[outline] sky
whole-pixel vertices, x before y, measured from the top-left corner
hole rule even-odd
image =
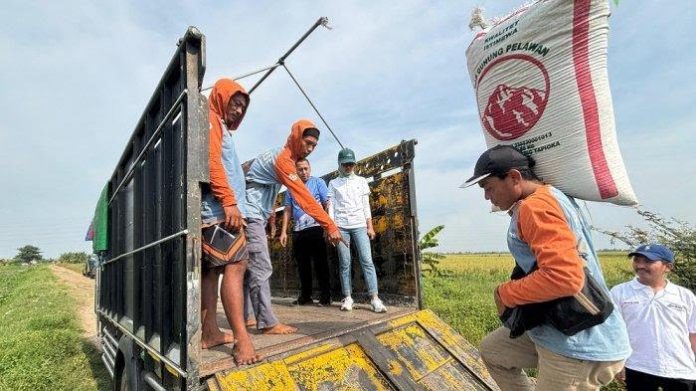
[[[417,138],[415,165],[420,232],[444,223],[438,251],[504,251],[508,216],[493,213],[479,188],[459,189],[461,182],[472,174],[476,158],[486,149],[473,90],[466,67],[465,51],[474,36],[467,26],[474,6],[484,6],[487,17],[502,16],[519,5],[520,1],[352,1],[334,2],[202,1],[8,1],[4,2],[0,39],[0,259],[13,257],[21,245],[36,244],[47,258],[71,251],[91,251],[91,243],[83,241],[100,191],[112,173],[124,147],[187,26],[196,25],[206,36],[207,69],[204,84],[209,86],[219,77],[232,77],[271,65],[321,16],[328,16],[331,29],[318,28],[286,62],[343,143],[363,158],[407,139]],[[687,3],[623,1],[611,8],[608,67],[619,145],[632,184],[642,208],[692,223],[696,222],[696,208],[690,200],[696,193],[695,135],[696,119],[696,56],[693,45],[696,34],[696,7]],[[321,122],[281,68],[257,89],[236,140],[243,160],[284,143],[292,123],[301,117]],[[591,224],[605,230],[624,230],[627,225],[644,225],[634,209],[587,201]],[[311,159],[315,175],[333,170],[339,146],[325,131]],[[614,247],[605,235],[595,233],[596,248]],[[255,80],[251,77],[241,81],[249,89]]]

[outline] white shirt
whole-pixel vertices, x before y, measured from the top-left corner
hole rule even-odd
[[[358,228],[367,226],[367,219],[371,218],[371,212],[369,202],[369,198],[370,190],[366,178],[353,174],[346,177],[339,177],[329,181],[328,192],[329,215],[339,228]]]
[[[670,282],[661,290],[653,294],[651,287],[641,284],[637,279],[618,285],[611,289],[611,295],[627,326],[631,345],[633,352],[626,362],[625,367],[641,372],[662,377],[696,380],[696,357],[690,345],[689,334],[696,334],[696,296],[689,290]]]

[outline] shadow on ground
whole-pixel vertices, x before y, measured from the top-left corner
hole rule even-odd
[[[101,352],[95,347],[93,343],[83,338],[81,345],[82,350],[88,359],[92,377],[95,379],[96,385],[96,389],[100,391],[108,391],[112,390],[112,382],[109,374],[101,359]]]

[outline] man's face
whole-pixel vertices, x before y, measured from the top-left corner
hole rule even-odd
[[[318,139],[316,137],[312,136],[306,136],[302,138],[301,155],[300,157],[305,158],[309,156],[312,152],[318,143]]]
[[[231,130],[236,130],[239,125],[247,107],[247,101],[244,95],[240,93],[235,93],[230,99],[227,106],[225,118],[225,122],[227,127]]]
[[[341,166],[344,171],[346,174],[350,174],[353,172],[355,165],[355,163],[342,163]]]
[[[508,210],[516,202],[521,198],[521,190],[519,186],[519,181],[515,179],[513,175],[511,175],[512,169],[505,178],[501,179],[496,176],[491,176],[486,178],[479,182],[479,186],[484,190],[484,195],[485,199],[490,201],[494,205],[503,210]]]
[[[296,167],[297,173],[300,178],[303,182],[307,182],[311,174],[311,170],[309,162],[305,160],[303,160],[296,163]]]
[[[635,255],[633,258],[633,268],[640,283],[651,286],[662,281],[665,275],[672,267],[670,263],[659,261],[651,261],[647,258],[641,255]]]

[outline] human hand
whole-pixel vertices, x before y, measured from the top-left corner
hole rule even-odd
[[[506,308],[506,307],[502,302],[499,295],[498,288],[497,286],[494,292],[494,301],[497,309],[498,315],[499,316],[501,316],[504,312]]]
[[[367,230],[367,234],[370,240],[374,240],[374,239],[376,236],[376,234],[373,228],[371,227],[370,226]]]
[[[287,233],[284,231],[280,233],[279,240],[282,247],[286,247],[287,243]]]
[[[241,213],[236,205],[232,205],[223,208],[225,215],[225,221],[224,223],[227,228],[233,231],[239,231],[242,227],[242,223],[243,219]]]
[[[344,241],[342,236],[339,231],[340,230],[333,230],[335,231],[326,234],[326,237],[329,242],[334,246],[342,242],[345,244],[345,241]]]

